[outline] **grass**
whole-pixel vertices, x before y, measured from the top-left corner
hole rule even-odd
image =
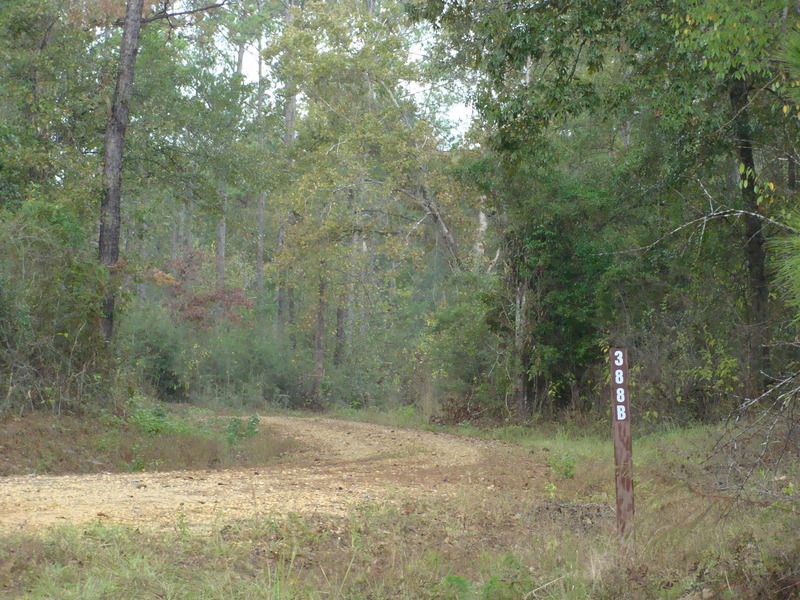
[[[613,510],[613,471],[609,440],[599,435],[556,426],[532,430],[515,427],[481,432],[482,436],[503,440],[549,465],[549,474],[538,489],[464,490],[448,500],[362,505],[343,518],[287,517],[275,520],[222,521],[213,524],[210,534],[191,530],[176,513],[172,530],[150,530],[96,523],[0,536],[0,596],[12,598],[91,598],[419,600],[432,599],[470,600],[607,598],[687,599],[800,598],[800,522],[796,504],[752,502],[745,498],[735,503],[715,487],[715,470],[704,460],[716,437],[714,428],[675,429],[641,437],[634,442],[637,505],[635,554],[629,561],[619,557]],[[247,430],[247,420],[232,428],[227,417],[220,419],[220,433]],[[402,412],[381,417],[393,426],[414,416]],[[781,473],[797,477],[797,465],[784,467]],[[183,415],[183,421],[191,423],[195,417]]]
[[[387,506],[365,506],[345,519],[320,521],[292,518],[281,521],[250,521],[220,525],[211,535],[201,536],[181,530],[158,534],[99,524],[82,528],[66,527],[51,530],[43,537],[17,536],[5,539],[4,551],[0,550],[0,579],[7,593],[22,598],[102,598],[119,597],[222,598],[515,598],[535,585],[542,571],[558,566],[544,562],[535,570],[525,560],[502,548],[500,540],[489,541],[490,522],[481,517],[465,523],[452,520],[441,506],[419,506],[420,512],[405,514]],[[521,544],[515,549],[525,554],[529,550]],[[430,543],[433,534],[440,543]],[[482,536],[485,544],[474,544]]]
[[[131,402],[121,414],[105,412],[75,416],[56,416],[38,413],[30,413],[21,418],[8,418],[0,422],[0,475],[77,473],[166,470],[185,470],[259,465],[279,460],[297,448],[294,442],[267,428],[259,426],[258,416],[243,417],[230,415],[223,417],[209,411],[181,405],[165,405],[139,398]]]
[[[774,515],[754,514],[734,521],[722,517],[718,507],[701,506],[696,499],[678,493],[670,506],[660,506],[656,519],[645,502],[639,526],[640,542],[633,573],[616,556],[612,519],[600,515],[590,524],[587,510],[569,510],[566,502],[512,504],[499,499],[461,497],[459,512],[445,504],[418,504],[410,510],[387,505],[365,505],[342,519],[287,518],[282,520],[251,520],[216,524],[211,534],[197,534],[177,523],[173,531],[156,532],[111,525],[63,526],[35,535],[4,535],[0,551],[0,588],[6,598],[149,598],[264,599],[326,598],[357,600],[450,598],[454,600],[540,598],[689,598],[692,591],[711,590],[717,599],[797,597],[776,595],[797,557],[796,520],[783,522]],[[635,572],[645,564],[650,568],[640,578]]]

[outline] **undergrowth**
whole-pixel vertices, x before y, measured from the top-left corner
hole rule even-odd
[[[0,475],[25,474],[45,474],[196,469],[253,466],[275,461],[292,452],[296,444],[276,431],[261,427],[258,415],[221,417],[212,411],[184,405],[171,405],[136,396],[116,411],[105,410],[73,416],[33,413],[0,421]]]

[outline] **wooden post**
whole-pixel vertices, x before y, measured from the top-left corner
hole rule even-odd
[[[634,546],[634,507],[633,470],[628,377],[628,358],[626,349],[612,348],[610,352],[612,395],[612,412],[615,466],[616,502],[617,525],[622,549],[626,554],[632,553]]]

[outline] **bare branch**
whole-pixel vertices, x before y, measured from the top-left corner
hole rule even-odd
[[[454,237],[442,217],[440,210],[434,199],[430,198],[423,187],[420,191],[420,195],[413,193],[401,188],[395,188],[395,191],[403,194],[415,200],[421,204],[426,213],[431,215],[435,223],[439,225],[446,245],[456,265],[460,264],[457,245]]]
[[[194,14],[222,7],[228,4],[230,0],[221,0],[218,3],[195,9],[188,10],[171,13],[167,12],[167,3],[165,2],[163,9],[157,13],[141,20],[142,25],[162,19],[170,19],[176,17]],[[120,27],[123,23],[122,20],[118,20],[113,24]]]
[[[778,381],[766,392],[753,398],[746,398],[730,413],[728,421],[705,462],[711,461],[714,456],[724,452],[728,457],[728,484],[718,489],[733,491],[732,501],[748,500],[747,495],[778,496],[789,503],[792,499],[775,490],[775,483],[780,481],[779,476],[770,480],[755,480],[754,476],[758,469],[775,470],[783,457],[792,456],[792,447],[797,448],[797,431],[800,424],[796,416],[797,399],[800,395],[799,370],[787,375]],[[787,510],[797,513],[797,506],[788,506]],[[782,448],[775,448],[775,444],[779,444]]]
[[[790,226],[755,212],[737,209],[724,209],[715,211],[693,220],[684,223],[662,236],[651,244],[631,249],[609,252],[598,253],[598,255],[610,255],[635,253],[648,251],[656,246],[668,238],[692,226],[701,226],[704,228],[707,223],[714,220],[736,217],[748,216],[756,218],[767,224],[775,226],[789,233],[797,235],[800,231]]]

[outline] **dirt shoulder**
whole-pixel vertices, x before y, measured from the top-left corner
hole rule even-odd
[[[544,474],[544,466],[511,445],[424,431],[406,430],[376,425],[318,418],[263,417],[261,424],[299,442],[304,449],[283,463],[245,469],[50,476],[13,476],[0,478],[0,531],[38,528],[64,522],[80,523],[99,520],[138,525],[208,527],[221,520],[315,514],[337,516],[365,503],[393,503],[401,510],[416,499],[457,499],[461,494],[490,493],[499,489],[523,492]]]

